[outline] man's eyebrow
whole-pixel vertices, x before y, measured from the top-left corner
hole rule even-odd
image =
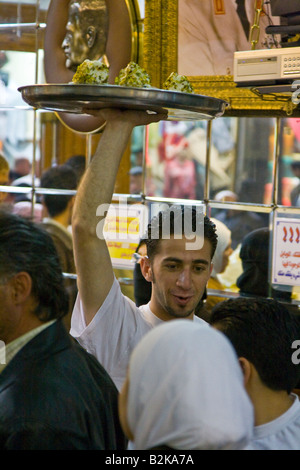
[[[163,262],[171,262],[169,261],[176,262],[181,262],[183,261],[179,258],[173,257],[167,257],[163,259]]]
[[[183,263],[183,260],[179,258],[173,257],[167,257],[163,259],[163,262],[178,262]],[[196,259],[191,262],[194,264],[202,264],[209,265],[209,261],[208,261],[205,259],[199,258],[201,259]]]
[[[202,264],[209,265],[210,263],[211,262],[205,259],[195,259],[197,260],[193,260],[192,263],[195,264]]]

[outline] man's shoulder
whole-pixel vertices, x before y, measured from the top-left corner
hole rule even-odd
[[[64,249],[73,250],[73,247],[72,236],[63,225],[51,220],[52,219],[47,219],[40,223],[41,227],[49,233],[53,239],[54,242],[64,248]]]
[[[113,393],[118,393],[114,383],[106,370],[102,365],[93,355],[88,352],[74,339],[74,350],[72,351],[72,355],[76,356],[80,359],[81,365],[83,369],[83,373],[87,372],[90,378],[96,379],[96,383],[101,386],[104,385],[112,389]]]
[[[201,318],[196,315],[194,315],[194,322],[198,323],[196,324],[201,324],[203,326],[209,327],[207,326],[209,326],[208,322]]]

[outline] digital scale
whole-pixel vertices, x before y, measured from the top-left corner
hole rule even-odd
[[[245,87],[250,86],[264,85],[291,84],[296,80],[300,80],[300,47],[286,47],[282,48],[262,49],[258,50],[240,51],[234,53],[234,82],[239,86]]]

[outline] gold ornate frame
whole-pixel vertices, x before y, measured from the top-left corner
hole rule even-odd
[[[132,30],[132,60],[141,64],[143,61],[143,22],[140,15],[140,11],[139,7],[138,0],[125,0],[126,2],[130,17],[131,26]]]
[[[152,78],[152,85],[160,88],[171,72],[177,71],[178,25],[178,0],[145,0],[144,51],[144,66]],[[193,85],[197,93],[223,99],[230,103],[224,115],[239,116],[247,116],[300,117],[300,108],[293,103],[289,95],[277,93],[262,94],[255,89],[237,87],[232,75],[198,76],[188,77]]]

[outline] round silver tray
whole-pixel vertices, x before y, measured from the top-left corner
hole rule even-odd
[[[53,84],[44,84],[42,85],[33,85],[23,86],[18,88],[22,95],[23,100],[31,106],[38,109],[44,109],[54,111],[82,114],[85,107],[97,109],[112,107],[127,109],[144,110],[151,112],[168,112],[168,120],[206,120],[221,116],[226,109],[227,103],[223,100],[207,96],[173,91],[154,88],[142,88],[124,87],[116,85]]]

